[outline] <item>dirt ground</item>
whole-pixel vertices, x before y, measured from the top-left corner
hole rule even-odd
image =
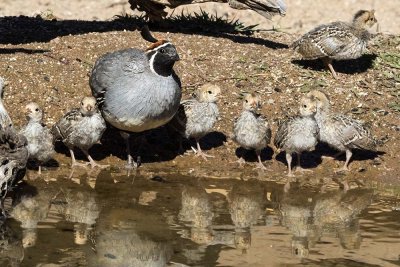
[[[273,24],[290,30],[283,32],[258,32],[251,36],[226,34],[213,34],[180,32],[178,28],[154,30],[155,35],[169,38],[176,46],[181,58],[175,68],[182,81],[184,98],[188,98],[196,87],[206,82],[212,82],[222,87],[224,98],[219,103],[221,118],[215,126],[215,132],[204,138],[202,145],[216,158],[205,161],[190,154],[182,156],[176,154],[168,140],[165,140],[162,129],[148,135],[149,144],[142,152],[144,163],[140,170],[150,175],[166,172],[178,172],[200,176],[245,178],[250,177],[285,179],[286,166],[282,153],[274,160],[272,145],[262,154],[269,171],[261,173],[252,169],[256,157],[251,153],[245,158],[251,162],[245,166],[244,171],[234,164],[240,151],[235,143],[229,140],[234,119],[241,111],[240,92],[257,91],[264,101],[262,111],[269,119],[275,133],[278,119],[296,112],[298,99],[311,89],[321,89],[329,95],[335,111],[349,114],[369,124],[377,138],[384,142],[378,153],[356,152],[348,175],[338,177],[352,179],[372,178],[394,184],[400,174],[399,157],[400,117],[400,56],[399,52],[400,44],[397,1],[339,1],[335,4],[330,4],[331,9],[324,8],[324,1],[288,1],[288,5],[293,11],[284,18],[265,23],[262,27],[271,28]],[[4,103],[16,125],[21,126],[26,122],[22,108],[30,101],[35,101],[44,107],[46,124],[50,126],[65,112],[78,104],[82,96],[90,94],[88,75],[95,60],[106,52],[132,47],[144,48],[148,45],[133,28],[129,21],[110,21],[111,17],[130,11],[127,4],[122,1],[76,1],[57,1],[57,7],[50,1],[1,1],[0,6],[0,16],[11,16],[0,19],[0,58],[0,75],[9,81],[4,93]],[[369,46],[369,52],[358,60],[334,63],[340,79],[334,80],[318,61],[304,61],[287,46],[303,32],[319,22],[331,21],[336,14],[338,19],[348,19],[365,2],[366,8],[376,8],[382,34],[374,39]],[[103,145],[97,145],[91,150],[95,158],[115,167],[123,166],[125,158],[124,146],[117,133],[110,131],[104,136]],[[305,166],[314,168],[319,178],[331,175],[334,169],[343,163],[343,158],[339,161],[324,159],[320,155],[335,152],[319,146],[316,152],[306,154],[304,160]],[[68,166],[70,158],[60,147],[56,159],[62,167]],[[232,9],[224,9],[227,15],[238,17]],[[22,13],[29,17],[14,17]],[[317,2],[316,6],[311,7],[311,2]],[[33,14],[43,14],[37,18]]]

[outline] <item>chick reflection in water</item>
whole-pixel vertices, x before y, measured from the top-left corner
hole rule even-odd
[[[171,246],[169,242],[172,238],[167,225],[161,222],[166,220],[160,215],[145,211],[141,208],[104,208],[98,220],[94,234],[95,253],[89,257],[89,266],[104,267],[125,267],[129,266],[152,267],[162,267],[166,266],[172,254]]]
[[[327,233],[339,238],[340,245],[345,249],[358,249],[361,243],[361,239],[359,230],[358,215],[367,208],[371,201],[373,195],[371,190],[365,189],[352,189],[347,191],[337,190],[325,193],[319,193],[311,191],[298,191],[291,190],[289,194],[285,194],[280,202],[281,223],[289,229],[293,234],[292,241],[292,254],[299,257],[307,257],[310,249],[314,247],[316,243],[321,241]]]
[[[228,195],[229,210],[232,221],[235,227],[234,244],[237,249],[241,249],[244,254],[251,247],[251,234],[250,227],[257,224],[263,220],[265,224],[264,209],[265,211],[264,190],[256,183],[247,181],[244,183],[235,184]]]
[[[24,258],[24,250],[22,242],[21,237],[18,233],[5,222],[0,221],[0,266],[19,267],[21,263]]]
[[[76,245],[82,245],[86,244],[90,232],[95,224],[100,212],[100,209],[97,203],[95,192],[87,190],[83,190],[80,188],[73,188],[71,189],[66,189],[59,195],[57,203],[60,203],[57,207],[60,214],[64,216],[67,221],[74,223],[74,238]]]
[[[50,209],[52,198],[57,194],[52,190],[50,189],[37,192],[35,187],[27,185],[18,191],[13,200],[12,206],[13,206],[12,210],[10,213],[11,217],[12,217],[21,223],[21,227],[23,230],[23,247],[25,248],[34,246],[36,242],[37,238],[37,227],[39,222],[44,221],[47,217],[48,213]]]

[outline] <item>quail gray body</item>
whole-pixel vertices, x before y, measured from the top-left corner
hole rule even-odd
[[[47,127],[42,124],[43,110],[35,103],[29,103],[26,107],[28,115],[29,120],[27,125],[19,132],[26,137],[28,144],[29,158],[38,161],[39,165],[39,175],[41,172],[41,165],[49,161],[53,156],[55,152],[54,147],[54,138],[51,132]]]
[[[288,176],[292,176],[292,170],[291,165],[293,152],[297,154],[298,164],[298,168],[295,170],[302,170],[300,162],[302,152],[315,150],[314,149],[317,144],[319,133],[319,129],[314,116],[316,113],[316,104],[307,98],[302,98],[300,102],[300,114],[297,116],[289,117],[285,119],[279,124],[277,132],[274,139],[274,144],[277,148],[286,152],[286,158],[288,165]]]
[[[320,140],[321,141],[338,150],[346,153],[346,160],[344,166],[339,170],[349,170],[348,165],[351,158],[353,149],[358,149],[376,151],[378,143],[371,134],[370,129],[365,126],[361,122],[342,114],[337,114],[330,111],[330,103],[328,97],[321,91],[314,90],[308,93],[307,95],[311,100],[316,102],[317,106],[317,111],[315,118],[319,128]]]
[[[92,168],[96,166],[103,167],[107,167],[107,165],[101,165],[95,162],[88,153],[88,151],[94,144],[99,142],[106,128],[105,121],[96,107],[96,100],[92,97],[84,97],[81,102],[81,108],[75,108],[68,112],[53,126],[52,131],[56,139],[61,139],[64,144],[68,147],[71,154],[72,162],[72,166],[76,166],[83,165],[76,162],[73,150],[74,147],[80,148],[86,155]]]
[[[233,133],[233,140],[239,144],[242,147],[249,150],[255,150],[258,158],[258,168],[265,169],[265,167],[262,163],[260,154],[262,149],[266,148],[266,146],[270,143],[271,135],[271,130],[268,122],[266,118],[260,114],[256,113],[256,109],[260,107],[260,101],[258,97],[254,94],[246,94],[243,105],[244,109],[240,116],[236,120],[234,124]],[[239,163],[242,164],[242,160],[240,159]]]
[[[0,76],[0,208],[5,217],[3,202],[8,191],[10,191],[15,184],[24,177],[26,169],[26,165],[29,157],[26,138],[18,133],[14,128],[11,119],[8,114],[8,113],[3,104],[1,96],[5,83],[4,79]]]
[[[177,113],[171,121],[169,125],[180,133],[184,137],[188,139],[193,137],[196,141],[197,149],[191,148],[195,150],[197,155],[201,156],[205,159],[210,156],[204,153],[201,149],[199,142],[200,139],[212,131],[213,127],[219,116],[219,111],[216,102],[221,91],[218,86],[211,84],[205,84],[197,90],[196,97],[195,98],[182,101]]]
[[[223,2],[228,3],[230,7],[241,10],[244,9],[248,9],[253,10],[268,19],[277,14],[284,16],[286,13],[286,3],[282,0],[213,0],[147,0],[129,0],[132,9],[146,12],[146,15],[152,19],[158,20],[167,15],[167,12],[163,10],[167,7],[172,8],[182,5],[209,2]]]
[[[169,42],[155,40],[155,43],[149,47],[146,51],[132,48],[109,53],[105,54],[97,60],[91,74],[90,81],[93,96],[96,97],[99,107],[105,120],[113,126],[122,131],[129,133],[137,133],[156,128],[165,124],[172,119],[178,109],[181,98],[181,88],[180,81],[173,69],[174,63],[180,59],[174,45]],[[129,139],[129,135],[123,135],[127,142],[128,158],[128,166],[134,165],[133,160],[130,154]]]
[[[367,43],[372,36],[366,28],[374,25],[377,21],[374,15],[374,10],[368,11],[361,10],[356,13],[352,23],[342,22],[335,22],[319,26],[304,35],[298,40],[293,43],[291,47],[298,51],[305,59],[314,59],[321,58],[332,73],[335,78],[337,78],[336,72],[335,72],[331,63],[333,59],[337,60],[354,59],[360,57],[366,49]]]

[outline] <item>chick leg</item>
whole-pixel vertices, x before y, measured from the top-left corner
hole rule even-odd
[[[256,150],[256,154],[258,159],[258,162],[255,169],[267,170],[265,169],[267,169],[262,162],[261,157],[261,150]]]
[[[325,65],[330,71],[335,79],[337,79],[338,78],[336,73],[332,65],[332,59],[328,58],[324,58],[322,59]]]
[[[286,153],[286,159],[288,166],[288,176],[291,177],[293,176],[291,165],[292,161],[292,155],[290,153]]]
[[[352,154],[351,150],[347,149],[346,152],[346,160],[344,166],[341,168],[337,169],[337,171],[349,171],[348,165],[349,165],[350,160],[352,156]]]
[[[297,157],[297,165],[295,171],[296,172],[313,172],[313,171],[309,169],[305,169],[301,167],[301,153],[296,153]]]
[[[75,158],[74,152],[72,148],[69,148],[70,153],[72,161],[71,164],[72,169],[74,167],[87,167],[87,164],[77,162]]]
[[[194,150],[196,154],[196,156],[200,156],[205,160],[207,160],[207,158],[212,158],[215,156],[209,155],[203,152],[201,148],[199,143],[199,139],[198,138],[194,139],[196,140],[197,150],[192,147],[193,151]]]
[[[94,160],[93,159],[90,155],[87,149],[82,149],[82,150],[88,159],[89,161],[90,166],[91,164],[91,168],[97,167],[102,168],[106,168],[110,166],[108,165],[103,165],[98,163]]]

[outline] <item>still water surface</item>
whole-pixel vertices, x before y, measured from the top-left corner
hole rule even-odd
[[[400,206],[395,193],[387,194],[373,186],[354,187],[346,192],[334,185],[323,190],[318,186],[308,185],[294,186],[285,194],[282,185],[272,181],[200,178],[176,175],[168,175],[150,180],[139,175],[131,176],[107,170],[103,170],[96,173],[81,173],[70,178],[62,175],[49,179],[29,180],[6,202],[10,217],[0,228],[0,266],[116,266],[120,267],[135,266],[141,267],[154,266],[370,266],[400,266]]]

